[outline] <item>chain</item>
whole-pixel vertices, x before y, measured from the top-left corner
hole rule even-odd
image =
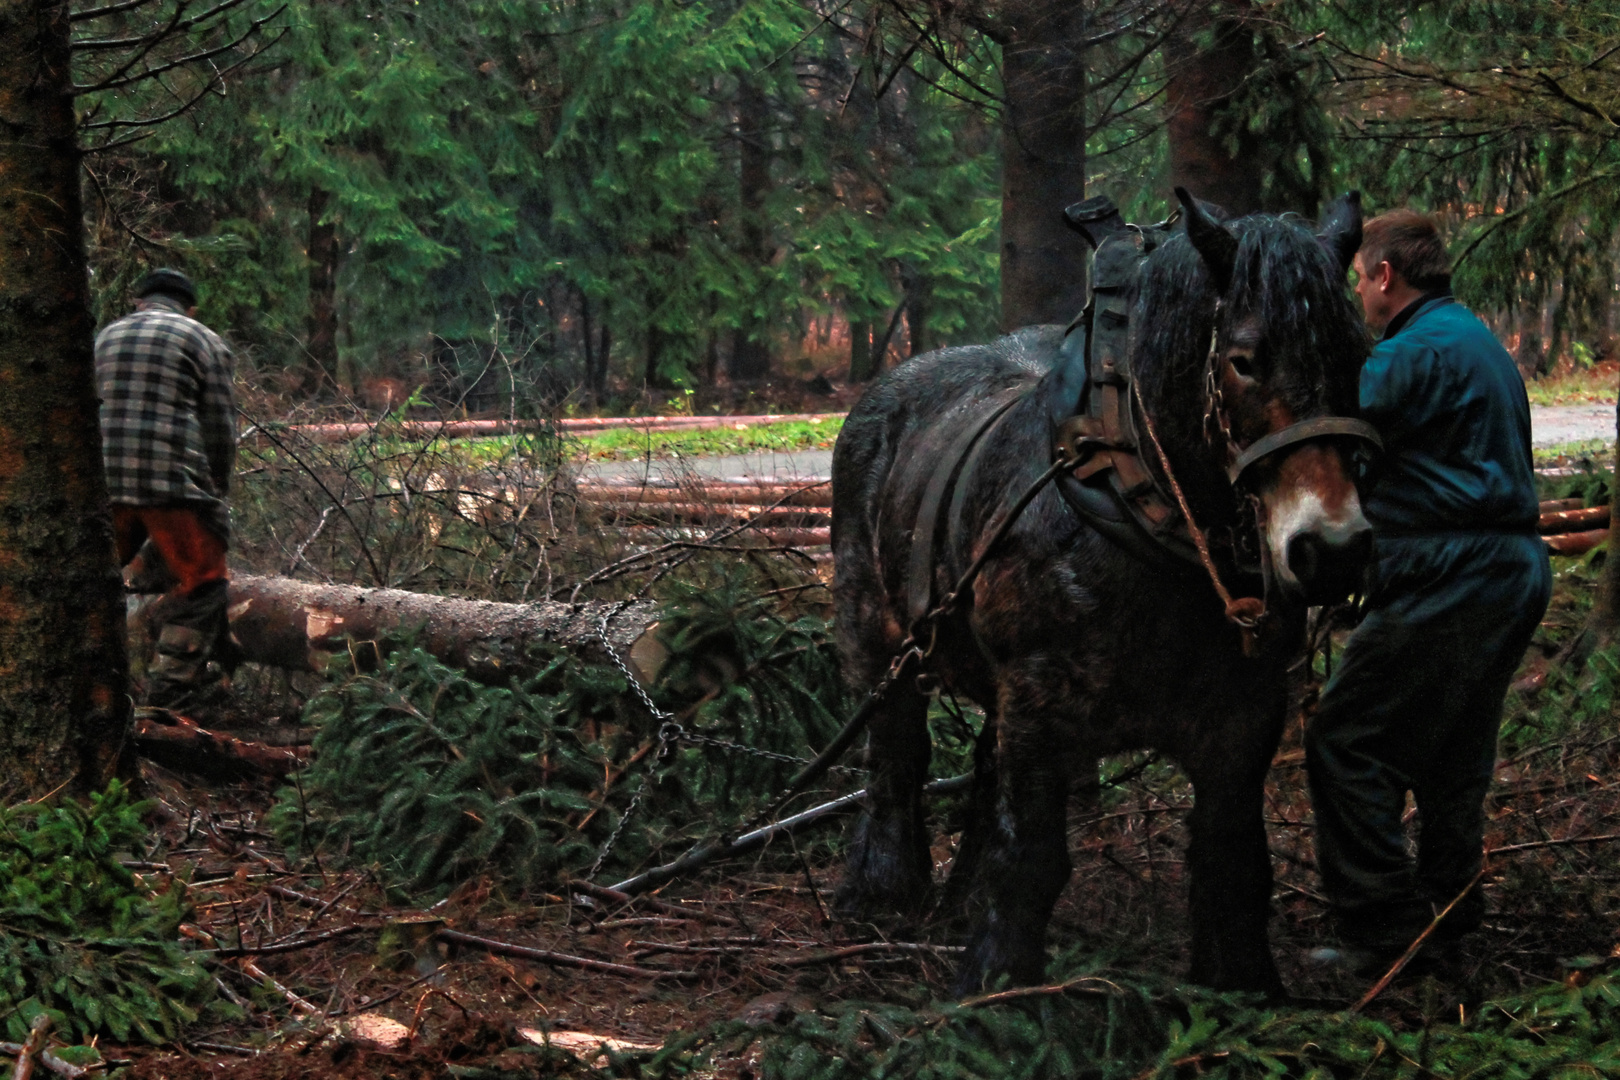
[[[812,759],[779,753],[748,746],[726,739],[687,729],[671,714],[659,708],[649,695],[639,679],[619,654],[609,635],[609,623],[626,605],[620,604],[604,613],[596,630],[607,654],[650,716],[659,721],[657,761],[664,762],[672,756],[677,744],[708,745],[720,749],[783,763],[799,765],[808,764]],[[587,880],[595,877],[627,824],[639,809],[648,785],[646,774],[599,852],[587,876]],[[857,775],[865,770],[844,766],[832,766],[830,770]]]

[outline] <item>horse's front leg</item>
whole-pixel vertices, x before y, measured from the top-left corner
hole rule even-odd
[[[870,719],[866,759],[868,778],[866,803],[854,829],[844,877],[836,897],[836,907],[845,917],[866,918],[919,912],[926,900],[931,882],[931,860],[921,795],[932,749],[926,722],[927,698],[918,692],[911,677],[897,679]]]
[[[1212,752],[1187,769],[1195,790],[1195,803],[1190,815],[1189,875],[1190,879],[1191,980],[1219,989],[1250,990],[1281,997],[1283,986],[1272,957],[1267,932],[1273,877],[1263,817],[1264,780],[1278,740],[1273,736],[1238,740],[1249,745],[1230,745],[1226,753]]]
[[[1072,872],[1066,841],[1067,765],[1055,739],[1056,725],[1003,711],[998,727],[998,786],[996,808],[981,873],[984,906],[953,989],[959,995],[974,994],[1005,974],[1021,984],[1042,979],[1046,966],[1045,933],[1054,904]]]

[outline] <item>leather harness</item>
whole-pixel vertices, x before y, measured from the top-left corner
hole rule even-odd
[[[1124,226],[1109,201],[1101,199],[1078,204],[1067,212],[1070,221],[1092,241],[1094,230],[1105,234],[1093,257],[1091,302],[1066,330],[1058,365],[1073,364],[1083,350],[1085,377],[1074,414],[1055,418],[1054,458],[1075,462],[1055,477],[1064,500],[1091,526],[1139,558],[1163,568],[1189,569],[1201,563],[1228,604],[1228,616],[1252,634],[1256,610],[1263,614],[1267,577],[1263,537],[1247,559],[1234,539],[1225,555],[1251,590],[1257,587],[1262,595],[1231,601],[1213,563],[1205,536],[1182,508],[1186,504],[1159,446],[1163,482],[1145,460],[1139,429],[1153,433],[1130,373],[1130,318],[1141,262],[1167,236],[1175,218],[1154,227]],[[932,607],[940,514],[950,496],[949,535],[954,550],[961,535],[966,495],[990,432],[1033,387],[1003,390],[970,406],[970,417],[931,475],[917,514],[906,576],[909,625],[916,626]],[[1328,437],[1348,438],[1378,449],[1382,445],[1376,431],[1363,420],[1340,416],[1313,417],[1262,437],[1246,448],[1238,448],[1228,429],[1218,383],[1220,313],[1218,308],[1205,375],[1207,435],[1224,439],[1228,458],[1227,479],[1241,491],[1247,471],[1285,447]]]

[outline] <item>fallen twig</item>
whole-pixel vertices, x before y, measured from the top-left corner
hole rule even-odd
[[[327,931],[294,940],[282,941],[256,947],[224,948],[213,950],[214,955],[224,958],[278,954],[296,951],[375,928],[358,924],[350,924]]]
[[[681,979],[698,977],[696,972],[658,970],[608,962],[503,942],[464,933],[442,927],[435,935],[444,941],[475,946],[496,954],[527,959],[555,966],[599,971],[633,977],[656,979]]]
[[[1372,987],[1350,1008],[1349,1012],[1358,1013],[1381,993],[1417,954],[1446,917],[1475,886],[1484,875],[1486,866],[1482,865],[1471,880],[1416,938],[1377,983]]]
[[[678,859],[611,886],[611,890],[624,894],[646,891],[718,860],[735,857],[761,848],[773,838],[825,817],[855,808],[865,797],[866,793],[863,789],[746,833],[727,843],[707,842],[690,850]],[[936,794],[963,789],[972,782],[973,774],[969,773],[956,777],[932,781],[923,787],[926,794]]]
[[[48,1012],[42,1012],[32,1021],[26,1041],[16,1048],[17,1059],[13,1073],[13,1080],[29,1080],[32,1074],[36,1058],[41,1053],[53,1022]]]
[[[869,942],[846,946],[805,956],[798,956],[773,960],[782,966],[795,967],[831,962],[859,955],[888,952],[904,953],[958,954],[967,952],[965,946],[944,946],[921,943],[895,942]]]
[[[1115,996],[1123,992],[1117,984],[1094,976],[1083,976],[1060,983],[1018,988],[984,994],[964,999],[958,1003],[960,1007],[969,1008],[1040,996],[1054,996],[1072,993],[1106,997]],[[1098,984],[1108,989],[1097,989]]]
[[[1604,834],[1527,842],[1495,848],[1490,852],[1493,856],[1535,849],[1591,843],[1607,842],[1620,840],[1620,833]]]
[[[730,917],[694,908],[689,908],[647,897],[634,896],[616,889],[581,880],[569,882],[566,889],[597,899],[627,905],[633,902],[639,906],[684,919],[694,919],[706,922],[735,926],[736,921]]]

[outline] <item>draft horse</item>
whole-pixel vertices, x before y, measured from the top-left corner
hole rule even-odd
[[[849,414],[833,455],[836,624],[850,677],[861,690],[876,686],[924,611],[980,556],[983,568],[950,614],[928,630],[928,672],[987,712],[982,821],[964,836],[953,873],[975,873],[976,913],[956,991],[969,994],[1004,974],[1027,983],[1043,976],[1045,927],[1071,869],[1064,833],[1070,784],[1111,754],[1150,747],[1176,761],[1196,788],[1190,823],[1191,979],[1214,987],[1282,992],[1265,931],[1272,880],[1262,815],[1263,783],[1289,707],[1287,669],[1303,638],[1304,609],[1353,592],[1372,542],[1357,494],[1356,457],[1376,436],[1353,415],[1368,336],[1346,290],[1346,269],[1361,240],[1359,197],[1345,196],[1326,213],[1319,235],[1295,218],[1259,214],[1224,223],[1179,189],[1184,229],[1138,230],[1126,306],[1104,303],[1101,258],[1094,302],[1075,327],[1031,326],[985,345],[941,349],[901,364],[871,388]],[[838,903],[847,916],[920,911],[932,884],[922,793],[930,752],[925,697],[914,678],[898,678],[876,709],[868,731],[869,798],[855,829]],[[1076,465],[1040,491],[985,554],[1012,501],[1065,452]],[[1118,359],[1097,356],[1109,319],[1130,329]],[[1173,554],[1190,539],[1208,549],[1193,562]],[[1088,410],[1103,417],[1075,434],[1071,418]],[[1109,415],[1089,395],[1111,400]]]

